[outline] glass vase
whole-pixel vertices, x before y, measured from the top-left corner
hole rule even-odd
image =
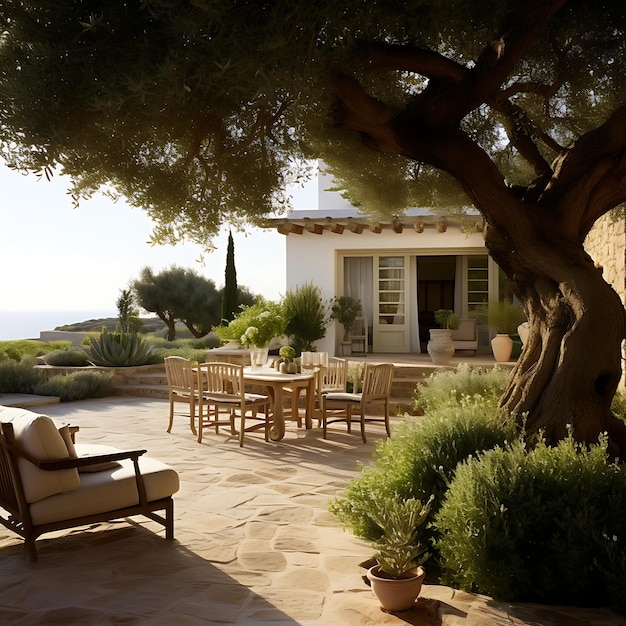
[[[256,370],[260,369],[266,365],[268,359],[268,355],[269,347],[266,345],[261,347],[253,346],[250,349],[250,356],[251,364],[252,368]]]

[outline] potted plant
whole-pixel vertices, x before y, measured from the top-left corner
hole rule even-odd
[[[250,351],[251,366],[259,368],[267,362],[270,341],[285,334],[286,323],[283,309],[281,304],[276,303],[259,298],[256,303],[250,306],[240,306],[241,312],[226,326],[217,326],[212,329],[222,341],[235,340],[242,346]]]
[[[354,323],[357,317],[361,315],[362,309],[361,302],[358,300],[350,296],[341,296],[334,299],[331,308],[331,319],[335,319],[342,325],[344,332],[344,340],[347,339],[348,334]]]
[[[297,366],[294,360],[296,357],[296,352],[294,348],[288,345],[280,346],[279,353],[279,358],[275,362],[275,367],[282,373],[297,373]]]
[[[430,340],[427,346],[428,352],[434,364],[447,364],[453,355],[455,350],[452,338],[452,330],[458,329],[459,325],[459,319],[452,309],[437,309],[434,314],[435,322],[441,327],[437,329],[430,329]]]
[[[283,299],[283,309],[286,322],[285,333],[288,337],[297,354],[313,350],[315,342],[325,337],[328,320],[328,303],[322,299],[320,288],[310,282],[293,290],[288,290]]]
[[[373,503],[377,509],[370,513],[371,519],[382,529],[382,536],[373,544],[377,551],[375,555],[376,565],[369,568],[367,576],[374,594],[384,611],[401,611],[411,608],[419,594],[425,577],[425,570],[421,566],[430,556],[420,540],[420,531],[429,516],[433,495],[425,505],[418,499],[401,500],[396,496],[375,499]]]
[[[496,332],[496,336],[491,340],[492,351],[497,362],[506,362],[511,358],[511,354],[513,347],[513,341],[510,335],[515,333],[519,325],[527,319],[521,307],[509,301],[502,301],[500,302],[490,302],[487,307],[483,307],[482,316],[486,317],[488,325]]]

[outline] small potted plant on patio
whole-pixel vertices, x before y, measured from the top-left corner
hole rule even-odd
[[[452,338],[452,330],[459,329],[459,319],[452,309],[437,309],[434,314],[435,322],[441,327],[437,329],[430,329],[430,340],[427,346],[428,352],[434,364],[447,364],[453,355],[455,350]]]
[[[377,564],[369,568],[367,576],[374,594],[384,611],[401,611],[411,608],[419,594],[425,577],[425,570],[421,566],[430,556],[420,540],[420,533],[429,515],[433,497],[425,504],[416,499],[401,500],[394,496],[376,499],[373,503],[377,508],[370,513],[371,519],[382,529],[382,536],[373,544],[377,551],[375,557]]]
[[[335,319],[342,325],[344,332],[344,339],[346,338],[356,319],[361,314],[362,310],[361,302],[358,300],[350,296],[341,296],[334,299],[331,308],[331,319]]]
[[[349,354],[349,350],[348,335],[354,324],[357,317],[361,316],[362,310],[362,306],[360,301],[350,296],[341,296],[335,298],[332,303],[330,319],[335,319],[343,326],[343,343],[345,344],[342,350],[342,354]]]
[[[292,347],[288,345],[280,346],[279,353],[279,357],[275,362],[275,367],[282,373],[289,373],[293,374],[297,373],[297,366],[294,360],[296,357],[296,350]]]
[[[486,317],[488,325],[496,332],[496,336],[491,340],[492,351],[497,362],[505,362],[510,360],[513,347],[513,341],[510,335],[516,333],[518,327],[522,322],[526,321],[526,317],[521,307],[507,300],[499,302],[491,302],[485,307],[481,311],[483,318]]]

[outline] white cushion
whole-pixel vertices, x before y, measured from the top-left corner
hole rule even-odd
[[[70,458],[78,458],[78,453],[72,440],[68,424],[58,429],[66,445]],[[97,464],[80,467],[78,469],[79,473],[91,473],[119,467],[119,463],[115,461],[110,461]],[[80,456],[92,456],[88,453],[84,453]],[[100,453],[92,453],[96,455]]]
[[[335,401],[339,402],[343,402],[360,403],[362,400],[362,393],[337,392],[333,392],[331,393],[323,393],[326,402],[331,402]]]
[[[58,494],[32,504],[30,508],[33,523],[40,524],[71,519],[110,511],[139,504],[139,498],[132,460],[121,460],[119,467],[88,474],[81,474],[80,487],[70,493]],[[179,475],[165,463],[143,456],[139,458],[139,467],[143,476],[148,501],[158,500],[172,495],[179,490]],[[76,450],[79,457],[120,451],[109,446],[76,444]]]
[[[54,422],[48,416],[40,415],[22,409],[19,413],[13,413],[10,417],[4,410],[0,415],[0,420],[5,421],[5,417],[9,418],[13,425],[16,442],[23,451],[38,460],[56,460],[67,459],[69,455],[68,449]],[[18,465],[23,485],[26,502],[32,503],[53,495],[71,491],[77,489],[80,483],[80,478],[76,469],[49,471],[41,470],[25,459],[19,458]]]

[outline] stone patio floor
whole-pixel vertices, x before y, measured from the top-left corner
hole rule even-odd
[[[161,528],[149,520],[135,518],[46,535],[39,540],[39,562],[30,564],[22,557],[21,540],[2,527],[0,531],[0,623],[24,626],[57,624],[179,626],[216,624],[357,626],[399,624],[422,626],[626,626],[626,620],[605,609],[589,609],[495,602],[488,597],[459,592],[443,586],[426,584],[414,609],[394,614],[385,614],[361,578],[360,562],[372,555],[370,546],[342,529],[328,510],[328,503],[358,471],[358,461],[368,462],[383,431],[380,425],[368,425],[368,444],[362,444],[358,430],[349,435],[338,427],[323,441],[320,429],[304,430],[289,422],[286,437],[280,442],[265,443],[259,433],[246,437],[245,447],[240,449],[234,437],[206,432],[200,445],[188,429],[188,418],[178,416],[171,434],[166,433],[168,401],[115,397],[32,408],[59,421],[80,425],[79,440],[86,443],[104,443],[122,448],[145,448],[151,456],[167,462],[179,472],[182,486],[175,498],[175,542],[165,542]],[[10,404],[8,396],[3,396],[0,403]]]

